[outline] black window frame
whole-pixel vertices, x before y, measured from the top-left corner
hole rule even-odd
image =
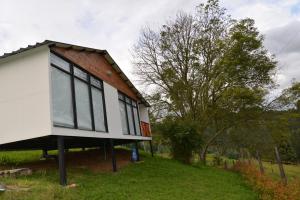
[[[118,91],[118,100],[125,104],[126,121],[128,133],[126,134],[122,131],[123,135],[133,135],[129,133],[131,132],[130,131],[128,115],[127,105],[129,105],[131,110],[132,116],[132,121],[134,128],[134,136],[142,136],[141,124],[139,111],[138,102],[134,100],[124,93],[120,91]],[[135,107],[137,110],[138,119],[140,132],[140,135],[137,134],[136,126],[135,122],[134,109]],[[135,106],[134,104],[135,102]],[[128,100],[130,101],[127,101]]]
[[[66,125],[58,124],[53,123],[53,126],[56,127],[68,128],[81,130],[99,132],[104,133],[108,133],[108,129],[107,116],[106,110],[105,93],[103,85],[103,81],[94,75],[89,72],[79,65],[59,54],[54,51],[50,50],[50,57],[51,59],[51,54],[52,54],[63,60],[69,64],[70,71],[68,71],[52,63],[50,59],[50,67],[53,67],[69,75],[70,75],[71,86],[72,100],[73,114],[74,126],[72,127]],[[77,110],[76,106],[75,89],[75,79],[77,79],[84,82],[88,85],[89,98],[90,106],[91,120],[92,130],[90,129],[79,128],[78,125]],[[95,129],[95,124],[93,102],[92,91],[92,87],[96,88],[102,92],[102,99],[103,105],[104,119],[105,131],[100,131]],[[87,74],[87,80],[85,80],[75,75],[74,71],[75,67]],[[100,82],[100,87],[96,86],[91,83],[91,78],[92,78]]]

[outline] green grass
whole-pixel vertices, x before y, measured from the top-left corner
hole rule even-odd
[[[64,188],[58,185],[58,175],[57,170],[39,171],[28,177],[10,178],[1,179],[0,182],[10,185],[14,185],[23,188],[29,188],[29,191],[6,191],[0,195],[0,199],[10,200],[30,200],[41,199],[45,200],[52,199],[99,199],[103,200],[107,199],[112,200],[116,199],[121,200],[126,199],[135,200],[145,200],[180,199],[223,200],[253,200],[259,197],[244,181],[240,175],[234,173],[211,167],[205,166],[188,166],[169,159],[159,157],[151,158],[149,155],[143,154],[142,158],[144,162],[132,164],[120,170],[116,173],[107,172],[95,173],[88,170],[68,168],[68,182],[77,184],[77,188]],[[30,152],[19,152],[1,153],[0,157],[4,157],[12,163],[28,162],[39,158],[41,152],[32,151]]]

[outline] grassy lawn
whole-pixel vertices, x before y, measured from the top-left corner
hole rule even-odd
[[[197,166],[189,166],[181,164],[173,160],[159,157],[151,158],[149,155],[143,154],[142,158],[144,162],[129,165],[120,170],[116,173],[108,172],[96,173],[86,169],[68,168],[68,182],[77,184],[76,188],[64,188],[58,185],[58,175],[57,170],[43,170],[35,172],[32,176],[15,178],[4,178],[0,180],[4,184],[17,186],[20,190],[18,191],[6,191],[0,195],[0,199],[12,200],[57,199],[116,199],[120,200],[125,199],[135,200],[146,199],[176,199],[227,200],[252,200],[257,199],[258,195],[254,192],[251,189],[238,174],[211,167]],[[31,152],[9,152],[11,153],[1,152],[0,155],[5,162],[27,162],[35,160],[39,158],[40,152],[33,151]]]

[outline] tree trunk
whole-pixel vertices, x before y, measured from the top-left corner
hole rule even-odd
[[[227,170],[228,168],[227,160],[225,160],[224,163],[224,169]]]
[[[256,151],[256,155],[259,165],[261,175],[262,174],[264,174],[264,169],[261,159],[260,155],[258,151]]]
[[[206,160],[207,148],[204,148],[200,153],[199,158],[200,156],[200,160],[202,164],[206,165]]]
[[[283,166],[281,160],[279,152],[277,146],[275,146],[275,153],[277,162],[279,167],[280,173],[281,178],[284,185],[288,184],[287,183],[287,178],[285,174]]]

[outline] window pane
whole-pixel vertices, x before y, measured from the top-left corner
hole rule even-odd
[[[57,56],[52,53],[50,56],[50,62],[55,65],[69,72],[70,72],[70,67],[69,63]]]
[[[118,95],[119,99],[124,100],[124,95],[120,93],[118,93]]]
[[[96,79],[93,77],[91,77],[91,84],[94,86],[98,88],[102,88],[102,86],[101,81]]]
[[[77,115],[78,127],[84,129],[92,130],[91,113],[90,107],[89,92],[88,85],[84,82],[77,79],[75,79],[75,93],[76,103]]]
[[[71,87],[71,80],[70,75],[67,74],[53,67],[51,67],[51,71],[52,93],[53,115],[53,120],[54,124],[58,125],[62,125],[70,127],[74,127],[73,114],[72,100]]]
[[[119,100],[120,115],[121,115],[122,128],[123,134],[129,134],[127,124],[127,119],[125,107],[125,103]]]
[[[104,112],[103,101],[103,95],[101,91],[100,90],[93,87],[92,88],[93,107],[94,114],[95,126],[95,130],[98,131],[106,131],[105,124]]]
[[[131,99],[130,99],[126,97],[125,98],[126,102],[130,104],[131,104]]]
[[[140,124],[138,116],[138,112],[137,108],[133,108],[134,114],[135,124],[137,135],[141,135],[140,128]]]
[[[74,67],[74,75],[82,79],[87,81],[88,80],[88,76],[86,72],[83,71],[76,67]]]
[[[135,101],[132,101],[132,104],[135,108],[137,105]]]
[[[130,133],[131,135],[135,135],[134,128],[134,123],[133,118],[132,114],[133,116],[132,110],[130,105],[126,104],[127,108],[127,112],[129,124]]]

